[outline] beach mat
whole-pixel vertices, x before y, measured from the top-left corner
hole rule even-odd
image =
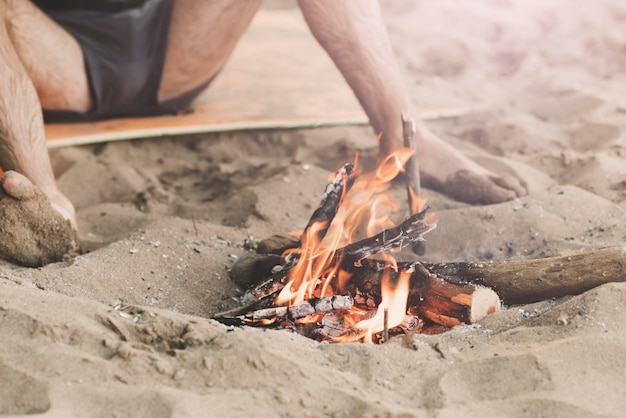
[[[367,124],[368,120],[354,95],[328,56],[315,40],[298,9],[280,10],[262,9],[256,16],[224,68],[213,83],[195,100],[193,112],[187,114],[150,117],[113,119],[95,122],[66,124],[62,123],[46,124],[46,136],[49,148],[140,138],[255,129],[300,128],[339,125]],[[459,115],[464,109],[448,109],[424,113],[419,116],[425,119]]]

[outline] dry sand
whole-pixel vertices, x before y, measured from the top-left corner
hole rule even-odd
[[[228,268],[245,253],[244,242],[302,228],[318,202],[329,172],[361,151],[364,164],[371,164],[377,152],[373,133],[367,128],[354,127],[296,131],[216,134],[201,137],[148,140],[55,150],[52,156],[60,185],[77,206],[81,241],[86,253],[70,261],[32,270],[0,262],[0,414],[35,414],[58,417],[227,417],[324,416],[453,417],[466,416],[549,417],[624,416],[626,409],[626,283],[607,284],[578,296],[501,310],[474,326],[462,326],[442,335],[399,337],[384,345],[322,344],[282,331],[230,329],[206,318],[235,304],[241,293],[228,277]],[[512,170],[529,183],[528,197],[498,205],[474,207],[452,201],[429,189],[424,192],[440,219],[438,228],[427,236],[425,261],[521,259],[575,253],[605,246],[623,245],[626,238],[626,143],[621,126],[626,122],[626,3],[619,0],[547,1],[478,0],[471,2],[384,1],[385,17],[412,96],[420,107],[468,106],[472,111],[463,117],[429,123],[434,131],[494,170]]]

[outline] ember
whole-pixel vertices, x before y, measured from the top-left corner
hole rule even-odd
[[[423,239],[423,235],[436,228],[436,218],[427,207],[417,213],[424,203],[418,200],[414,182],[407,183],[411,211],[415,213],[398,225],[394,225],[390,215],[400,210],[400,203],[387,191],[392,182],[410,163],[414,151],[407,147],[390,154],[372,173],[360,175],[356,163],[343,165],[330,180],[319,207],[313,214],[295,246],[282,253],[282,263],[268,272],[254,271],[261,276],[261,282],[249,290],[245,298],[249,303],[244,307],[219,314],[214,318],[226,324],[278,327],[290,329],[313,338],[338,342],[383,342],[391,334],[403,332],[417,332],[423,329],[425,321],[447,327],[472,322],[499,308],[500,302],[494,291],[473,285],[449,283],[430,272],[418,263],[398,263],[391,253]],[[367,238],[356,239],[363,229]]]

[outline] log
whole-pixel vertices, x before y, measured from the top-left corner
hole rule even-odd
[[[487,315],[500,309],[500,300],[496,292],[488,288],[470,283],[458,283],[447,281],[431,272],[419,263],[401,264],[397,272],[392,272],[390,266],[384,266],[370,260],[365,260],[361,265],[349,267],[350,278],[344,283],[339,284],[337,277],[330,283],[336,293],[353,297],[355,306],[367,310],[375,310],[382,301],[381,286],[384,273],[391,274],[391,283],[397,281],[401,272],[405,271],[411,273],[407,306],[407,313],[449,328],[463,323],[468,324],[476,323]],[[247,305],[217,314],[213,318],[225,324],[232,325],[243,323],[246,318],[258,311],[278,313],[265,309],[276,309],[274,303],[280,288],[258,300],[254,300]]]
[[[506,304],[522,304],[531,303],[547,299],[580,294],[605,283],[626,281],[626,247],[609,247],[570,255],[535,259],[497,262],[465,262],[425,265],[428,270],[450,281],[478,284],[493,288]]]
[[[506,304],[521,304],[532,303],[547,299],[580,294],[600,285],[612,282],[626,282],[626,247],[609,247],[578,254],[527,260],[521,260],[498,262],[461,262],[437,264],[422,264],[425,269],[440,279],[453,285],[461,285],[468,284],[492,288]],[[362,286],[368,288],[379,284],[379,276],[374,281]],[[399,263],[399,269],[408,269],[408,264]],[[422,270],[418,275],[426,276]],[[444,285],[436,287],[444,290]]]
[[[234,263],[229,272],[230,278],[242,288],[246,288],[258,284],[259,278],[271,275],[272,270],[277,266],[281,266],[283,262],[282,256],[270,253],[260,254],[248,253],[239,259]]]
[[[430,272],[419,263],[399,265],[398,272],[391,272],[391,281],[395,282],[403,271],[411,273],[407,306],[408,313],[444,326],[451,327],[464,323],[469,324],[478,322],[487,315],[500,309],[500,299],[497,293],[489,288],[469,283],[456,283],[448,281]],[[338,293],[354,295],[355,306],[370,309],[379,305],[381,301],[381,284],[384,270],[389,268],[378,269],[372,262],[368,262],[349,272],[353,274],[345,283],[337,287]]]
[[[300,245],[300,241],[294,238],[295,237],[280,235],[273,235],[268,238],[264,239],[258,243],[256,251],[257,254],[263,254],[282,255],[286,250],[296,248]]]

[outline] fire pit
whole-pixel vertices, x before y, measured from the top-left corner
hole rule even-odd
[[[402,114],[405,148],[398,150],[382,161],[373,173],[360,174],[356,163],[343,165],[331,178],[320,204],[297,240],[267,240],[260,254],[242,258],[233,268],[231,275],[235,281],[248,287],[240,308],[218,314],[213,318],[225,324],[286,329],[321,341],[344,342],[384,342],[397,333],[438,333],[461,324],[471,324],[500,309],[502,299],[509,304],[521,304],[582,293],[601,284],[626,280],[626,247],[599,248],[583,253],[537,259],[479,263],[466,262],[437,264],[397,262],[393,254],[407,246],[423,240],[425,235],[436,227],[436,217],[419,197],[419,178],[413,152],[414,123],[407,114]],[[400,223],[393,223],[389,214],[399,211],[401,204],[387,191],[391,183],[401,172],[405,172],[410,215]],[[365,238],[357,238],[360,226],[364,226]]]
[[[402,223],[394,224],[389,214],[400,209],[399,203],[388,191],[391,182],[410,165],[414,151],[409,147],[392,152],[372,173],[360,174],[356,162],[344,165],[334,175],[327,186],[320,204],[296,242],[261,258],[242,259],[234,271],[246,271],[257,279],[244,281],[254,283],[243,298],[244,306],[215,316],[216,320],[229,325],[270,327],[291,330],[315,339],[339,342],[359,341],[368,342],[384,342],[396,333],[417,332],[437,332],[464,323],[469,324],[500,308],[500,299],[492,289],[469,283],[452,283],[436,275],[419,263],[400,263],[393,257],[394,252],[424,239],[423,235],[436,228],[436,216],[419,200],[415,182],[407,182],[411,214]],[[357,239],[361,230],[365,230],[365,238]]]

